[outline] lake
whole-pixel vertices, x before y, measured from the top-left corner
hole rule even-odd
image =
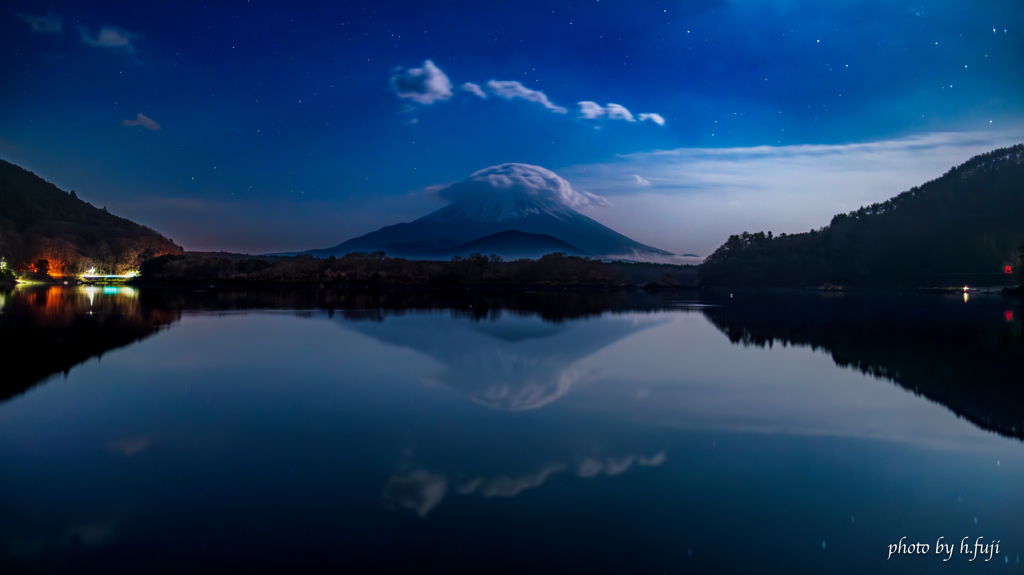
[[[0,341],[3,351],[0,414],[0,571],[7,573],[435,572],[510,573],[1020,573],[1024,538],[1024,348],[1021,304],[997,295],[643,292],[417,292],[377,294],[316,291],[165,290],[91,286],[0,291]]]

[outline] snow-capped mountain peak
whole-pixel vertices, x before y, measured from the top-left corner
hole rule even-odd
[[[513,231],[524,232],[524,236],[506,236],[505,240],[540,235],[552,238],[546,245],[567,244],[576,251],[599,257],[609,257],[656,260],[672,257],[671,253],[639,243],[578,212],[574,208],[592,205],[609,205],[605,198],[573,189],[568,182],[549,170],[538,166],[511,163],[489,167],[439,191],[439,197],[449,200],[450,204],[412,222],[389,226],[330,248],[310,252],[318,255],[341,254],[353,251],[383,251],[389,254],[407,257],[431,257],[445,249],[504,232]]]

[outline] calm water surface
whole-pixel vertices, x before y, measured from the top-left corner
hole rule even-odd
[[[296,572],[723,573],[1024,573],[1024,358],[1019,305],[996,296],[879,296],[642,294],[407,294],[379,296],[308,292],[145,291],[128,288],[53,288],[0,293],[0,342],[5,350],[0,408],[0,571],[70,573]],[[927,542],[929,554],[889,554],[889,545]],[[949,560],[934,551],[938,538],[957,547]],[[977,540],[1000,545],[971,561]],[[972,553],[958,551],[967,536]]]

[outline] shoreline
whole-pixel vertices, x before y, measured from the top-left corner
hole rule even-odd
[[[235,290],[323,292],[371,294],[402,293],[528,293],[551,293],[558,292],[581,293],[637,293],[694,292],[721,297],[727,296],[815,294],[825,297],[849,295],[879,295],[902,296],[933,295],[959,295],[965,292],[960,287],[844,287],[840,290],[835,287],[754,287],[746,286],[737,288],[695,285],[543,284],[478,284],[456,285],[394,284],[327,284],[315,282],[282,282],[206,281],[163,283],[139,280],[113,283],[64,283],[60,279],[49,282],[31,282],[19,283],[0,280],[0,288],[16,288],[20,286],[29,288],[50,287],[70,288],[91,286],[98,287],[127,287],[154,290],[184,291],[201,290],[231,291]],[[1000,296],[1008,298],[1024,298],[1024,286],[988,286],[970,289],[967,293],[972,296]]]

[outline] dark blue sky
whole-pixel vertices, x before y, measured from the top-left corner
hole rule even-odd
[[[0,19],[0,157],[27,167],[95,204],[157,228],[188,248],[263,251],[324,247],[395,221],[409,220],[438,206],[428,190],[499,162],[525,162],[553,169],[581,189],[597,188],[616,206],[588,214],[650,244],[676,251],[703,250],[724,240],[725,228],[690,235],[661,218],[666,206],[688,206],[689,190],[719,193],[686,181],[689,168],[656,178],[635,174],[644,189],[627,186],[632,167],[595,181],[583,175],[660,150],[805,146],[912,141],[938,134],[968,134],[969,145],[953,145],[938,165],[965,160],[991,143],[1020,139],[1024,106],[1024,14],[1019,1],[885,1],[711,0],[656,2],[590,0],[583,2],[330,2],[312,4],[263,2],[8,2]],[[765,230],[795,231],[828,223],[787,219],[795,200],[765,187],[760,198],[778,211],[758,209]],[[894,196],[906,182],[896,176],[863,198]],[[826,188],[813,197],[822,201],[821,214],[839,211]],[[468,81],[478,86],[484,98],[461,88]],[[744,205],[724,189],[721,201]],[[429,68],[434,90],[420,84]],[[607,105],[624,106],[634,122]],[[756,217],[730,223],[757,226]]]

